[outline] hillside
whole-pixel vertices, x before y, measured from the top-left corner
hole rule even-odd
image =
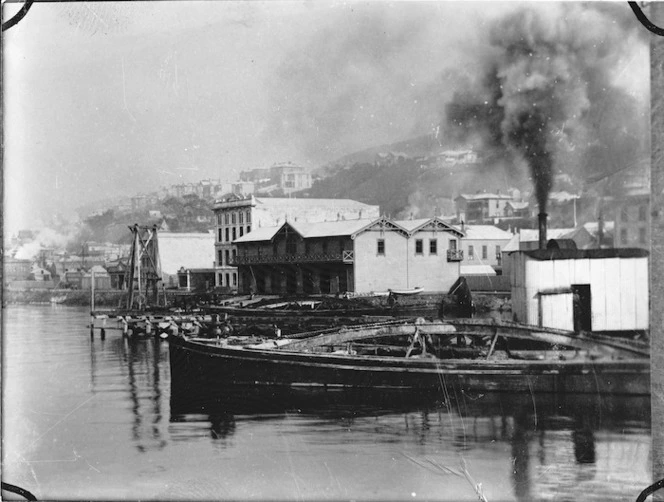
[[[442,146],[434,136],[427,135],[396,143],[372,148],[349,154],[326,166],[312,188],[299,195],[310,197],[321,197],[348,198],[371,204],[379,205],[383,214],[402,219],[454,214],[454,198],[463,192],[506,190],[511,187],[528,188],[528,183],[524,176],[500,155],[489,152],[474,152],[479,154],[475,161],[452,161],[444,158],[443,151],[455,149],[453,145]]]

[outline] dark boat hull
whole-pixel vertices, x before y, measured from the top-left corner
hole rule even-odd
[[[496,361],[456,359],[447,360],[363,356],[293,352],[279,350],[224,347],[190,341],[180,337],[169,337],[172,383],[181,393],[202,386],[254,385],[259,386],[296,386],[370,388],[403,388],[474,392],[498,391],[513,392],[554,392],[637,395],[650,395],[650,372],[649,359],[585,361],[526,361],[512,360]]]

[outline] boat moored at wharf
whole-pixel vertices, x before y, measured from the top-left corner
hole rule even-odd
[[[200,387],[247,385],[252,386],[292,386],[362,388],[404,388],[475,392],[495,391],[516,392],[520,391],[646,395],[650,393],[650,364],[647,343],[577,333],[492,320],[463,319],[429,322],[420,319],[416,321],[399,321],[331,330],[321,334],[305,333],[288,338],[263,341],[238,338],[210,339],[176,335],[169,336],[172,385],[181,392]]]

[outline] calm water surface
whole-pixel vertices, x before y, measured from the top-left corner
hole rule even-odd
[[[598,396],[523,396],[505,395],[415,396],[411,394],[342,393],[290,394],[269,397],[252,391],[214,396],[216,401],[171,402],[168,343],[151,340],[125,341],[117,331],[109,331],[105,341],[89,338],[87,309],[55,306],[9,306],[3,314],[3,411],[2,480],[29,490],[41,499],[92,500],[236,499],[477,500],[480,488],[487,500],[633,500],[650,482],[650,404],[647,398],[602,398]]]

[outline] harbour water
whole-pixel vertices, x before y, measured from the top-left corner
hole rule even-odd
[[[171,401],[167,341],[124,340],[118,331],[108,331],[105,340],[89,337],[87,308],[11,305],[3,311],[3,410],[2,481],[23,487],[41,499],[92,500],[340,500],[479,500],[480,492],[489,500],[635,500],[641,490],[651,483],[650,408],[649,398],[522,395],[429,395],[334,392],[265,394],[246,390],[235,393],[217,391],[180,402]]]

